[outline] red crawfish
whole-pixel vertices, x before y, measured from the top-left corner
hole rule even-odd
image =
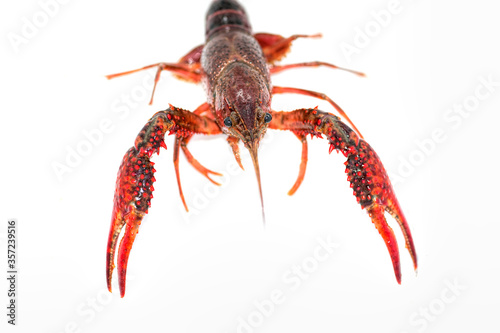
[[[349,71],[360,76],[364,74],[327,63],[317,61],[283,65],[276,64],[289,50],[293,41],[299,38],[317,37],[321,35],[295,35],[285,38],[279,35],[266,33],[253,33],[245,9],[236,0],[213,0],[206,14],[206,41],[189,52],[176,63],[158,63],[134,70],[107,76],[112,78],[151,68],[157,68],[153,94],[162,71],[170,71],[180,78],[195,83],[204,83],[208,99],[193,112],[172,106],[153,115],[136,137],[134,145],[126,152],[118,172],[106,258],[107,274],[107,284],[110,291],[117,239],[124,226],[125,231],[120,243],[117,260],[120,292],[124,297],[128,257],[142,220],[148,210],[152,198],[155,168],[150,158],[162,148],[167,148],[164,139],[166,134],[175,134],[174,153],[174,163],[180,196],[187,211],[179,176],[179,147],[183,151],[189,163],[212,182],[217,184],[210,176],[219,174],[204,167],[192,156],[187,146],[192,136],[196,134],[213,135],[224,133],[238,163],[242,167],[238,145],[241,140],[248,150],[252,159],[257,179],[262,208],[264,214],[258,155],[259,144],[268,129],[292,131],[302,143],[302,156],[298,178],[288,194],[292,195],[299,187],[304,177],[307,163],[307,136],[326,138],[329,143],[329,151],[337,150],[345,156],[347,179],[359,204],[366,209],[372,221],[384,240],[390,254],[397,282],[401,282],[399,252],[395,236],[384,217],[385,210],[399,223],[405,238],[406,246],[417,270],[417,258],[410,230],[393,190],[387,174],[379,158],[341,108],[325,94],[298,88],[272,86],[270,75],[294,68],[322,66]],[[329,102],[348,123],[350,127],[333,114],[313,108],[303,108],[288,112],[271,110],[272,94],[292,93],[310,96]]]

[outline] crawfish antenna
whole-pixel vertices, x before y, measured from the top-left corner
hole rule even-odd
[[[262,217],[264,225],[265,225],[265,216],[263,199],[261,183],[260,174],[260,170],[258,160],[258,151],[257,153],[258,146],[258,142],[253,141],[248,148],[251,156],[255,171],[258,183],[259,191],[261,202],[262,213]]]

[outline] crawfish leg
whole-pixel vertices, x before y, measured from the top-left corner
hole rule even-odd
[[[124,72],[107,75],[106,78],[111,79],[113,78],[130,74],[144,70],[157,67],[157,72],[155,78],[154,86],[149,104],[152,104],[155,91],[162,71],[164,70],[173,72],[177,78],[185,80],[189,82],[198,83],[201,81],[201,65],[200,61],[201,57],[201,53],[203,49],[203,45],[201,45],[196,47],[189,52],[176,63],[169,63],[161,62]]]
[[[297,137],[301,142],[302,143],[302,147],[301,162],[299,170],[299,174],[296,181],[288,193],[290,196],[294,194],[300,186],[303,180],[305,175],[308,158],[308,147],[306,138],[305,134],[301,133],[295,133]]]
[[[392,261],[395,274],[398,284],[401,280],[399,253],[396,239],[384,216],[384,210],[392,215],[399,224],[405,238],[406,247],[411,255],[415,271],[417,267],[417,258],[410,230],[393,190],[388,175],[379,158],[371,146],[336,116],[316,109],[300,109],[290,112],[272,112],[273,119],[270,124],[269,128],[292,131],[300,134],[318,136],[325,135],[330,144],[330,152],[334,150],[340,151],[347,159],[345,163],[346,167],[347,178],[358,202],[368,213],[387,246]]]
[[[217,182],[210,178],[210,174],[218,176],[222,176],[223,175],[219,173],[208,169],[202,165],[194,158],[189,150],[188,151],[187,145],[190,140],[192,136],[188,136],[190,137],[185,137],[181,138],[180,142],[180,146],[188,162],[199,172],[203,175],[211,182],[216,185],[220,186],[221,184]]]
[[[210,111],[210,105],[206,102],[196,108],[193,112],[195,114],[202,116],[208,116],[212,119],[213,119],[213,115]]]
[[[255,33],[254,36],[260,45],[263,50],[265,56],[268,63],[273,63],[281,59],[290,51],[291,45],[293,41],[299,38],[314,38],[321,37],[321,34],[308,35],[300,34],[293,35],[287,38],[280,35],[267,33]]]
[[[289,51],[293,41],[299,38],[314,38],[321,37],[321,34],[307,35],[293,35],[287,38],[277,34],[261,33],[256,33],[254,36],[263,50],[265,56],[268,63],[272,64],[277,61],[281,60]],[[307,62],[284,65],[272,65],[270,68],[270,73],[275,74],[282,71],[293,68],[308,67],[314,67],[323,66],[341,70],[347,71],[360,76],[365,76],[365,74],[360,72],[340,67],[330,63],[317,61],[313,61],[311,62]]]
[[[187,148],[187,143],[190,139],[192,135],[187,135],[184,133],[176,135],[174,147],[173,160],[175,169],[179,192],[181,199],[186,211],[189,211],[184,197],[180,180],[179,163],[179,147],[182,147],[183,151],[184,152],[189,163],[216,185],[220,185],[211,179],[208,175],[209,173],[221,176],[221,174],[212,171],[207,169],[200,164],[192,155]],[[213,120],[213,116],[210,112],[210,108],[209,104],[205,102],[192,112],[195,114],[201,116],[205,116],[212,120]]]
[[[335,65],[330,63],[317,61],[313,61],[311,62],[307,62],[291,64],[283,65],[274,65],[269,68],[271,74],[275,74],[286,70],[294,68],[309,67],[316,67],[323,66],[345,71],[352,73],[359,76],[365,77],[365,74],[361,72],[341,67]]]
[[[317,98],[326,101],[332,105],[338,112],[341,116],[345,118],[347,122],[351,125],[361,138],[363,138],[360,132],[350,119],[342,108],[335,102],[325,94],[309,90],[297,88],[273,86],[272,90],[272,94],[287,93],[291,93],[300,94]]]
[[[185,135],[176,135],[176,140],[175,140],[173,160],[174,160],[174,166],[180,195],[184,206],[187,212],[189,211],[186,203],[184,197],[182,189],[180,180],[179,165],[179,147],[181,148],[187,160],[195,169],[206,177],[210,181],[214,184],[220,186],[221,184],[217,182],[210,178],[210,174],[218,176],[222,176],[222,174],[213,171],[208,169],[202,165],[199,161],[195,159],[189,150],[188,151],[187,145],[192,136],[192,135],[187,136]]]
[[[187,212],[189,211],[188,207],[186,203],[181,184],[180,180],[179,165],[179,153],[180,141],[182,137],[183,136],[176,135],[174,146],[173,157],[174,168],[175,170],[179,193],[180,197],[186,211]]]
[[[181,132],[195,134],[218,134],[222,132],[214,121],[207,118],[196,115],[191,112],[171,106],[168,110],[158,112],[151,118],[136,137],[134,146],[129,149],[125,155],[118,171],[110,231],[107,248],[106,262],[107,282],[108,288],[111,292],[111,282],[116,248],[118,237],[123,227],[126,226],[124,235],[120,243],[117,260],[119,285],[122,298],[125,293],[126,274],[128,259],[133,243],[144,215],[147,214],[154,189],[153,184],[155,180],[154,175],[155,170],[150,159],[155,152],[159,153],[161,147],[166,148],[164,137],[167,131],[171,133]]]

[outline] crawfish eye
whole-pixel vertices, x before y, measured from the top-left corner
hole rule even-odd
[[[269,123],[272,119],[272,115],[270,113],[266,113],[264,118],[264,122],[267,123]]]
[[[232,122],[230,118],[231,117],[226,117],[224,120],[224,122],[225,126],[230,127],[232,126]]]

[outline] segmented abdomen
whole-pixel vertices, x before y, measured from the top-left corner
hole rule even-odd
[[[231,0],[214,0],[208,10],[206,16],[206,40],[208,41],[211,36],[220,31],[228,32],[232,30],[242,30],[251,34],[251,27],[244,9],[238,2]]]

